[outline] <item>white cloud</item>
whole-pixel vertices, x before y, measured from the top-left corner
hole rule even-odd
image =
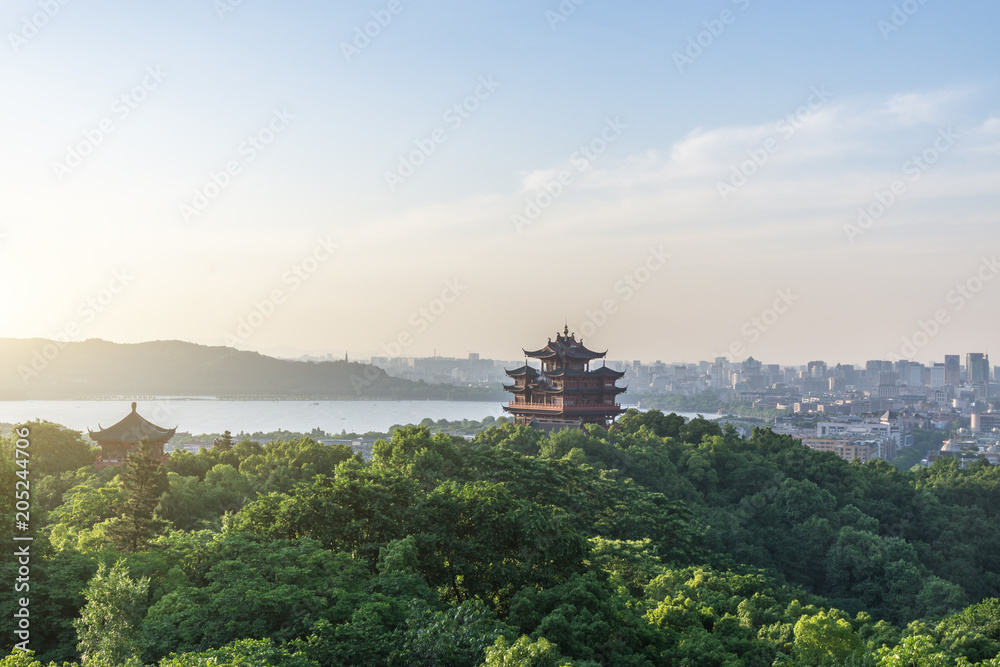
[[[914,92],[894,95],[888,99],[882,107],[882,111],[886,116],[900,125],[907,127],[924,124],[935,124],[946,122],[952,107],[970,94],[968,90],[954,88],[937,91],[925,92]]]
[[[1000,135],[1000,117],[992,116],[990,118],[986,119],[981,127],[981,131],[988,134],[995,134]]]
[[[676,228],[696,229],[705,235],[740,229],[754,229],[752,236],[763,242],[777,235],[810,233],[831,219],[851,220],[858,206],[869,204],[876,190],[902,179],[907,191],[892,214],[896,219],[914,202],[948,201],[963,207],[994,207],[1000,167],[976,163],[976,153],[995,150],[1000,123],[994,116],[966,132],[955,123],[959,138],[951,146],[940,143],[938,131],[951,126],[953,117],[961,118],[959,106],[969,93],[960,89],[896,95],[877,101],[846,100],[821,106],[792,127],[787,122],[695,129],[665,150],[650,150],[622,158],[605,156],[575,182],[572,188],[533,225],[533,231],[575,229],[612,235],[622,228],[654,230],[668,222]],[[523,178],[521,198],[552,178],[557,168],[535,170]],[[933,163],[915,177],[910,158],[935,153]],[[718,190],[721,182],[734,188],[724,201]],[[743,169],[744,179],[733,171]],[[751,163],[755,155],[762,164]]]

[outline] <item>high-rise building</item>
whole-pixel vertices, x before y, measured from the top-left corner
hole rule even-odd
[[[988,355],[983,353],[967,353],[966,370],[967,368],[967,382],[971,384],[981,384],[989,381],[989,364]]]
[[[879,377],[882,372],[893,372],[893,365],[892,361],[884,360],[870,360],[866,362],[866,384],[867,388],[875,390],[884,379]]]
[[[826,378],[827,365],[824,361],[820,360],[810,361],[807,367],[809,377],[816,378]]]
[[[961,384],[961,380],[960,355],[945,355],[945,383],[954,386]]]
[[[930,370],[930,387],[935,388],[945,386],[946,382],[946,369],[944,364],[940,363],[934,363]]]
[[[985,397],[988,393],[988,389],[990,373],[990,369],[988,355],[984,353],[967,353],[967,360],[966,364],[967,372],[967,379],[968,383],[976,386],[980,392],[979,397]]]

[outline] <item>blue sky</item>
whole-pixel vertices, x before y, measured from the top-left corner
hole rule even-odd
[[[815,358],[853,363],[894,354],[930,362],[949,352],[988,351],[1000,323],[1000,280],[992,281],[1000,178],[1000,111],[995,33],[1000,7],[990,2],[603,2],[297,2],[185,0],[169,3],[10,1],[1,17],[0,73],[6,93],[0,107],[0,222],[1,336],[136,341],[173,338],[279,353],[483,355],[504,358],[540,344],[564,323],[612,357],[689,361],[722,355],[798,364]]]

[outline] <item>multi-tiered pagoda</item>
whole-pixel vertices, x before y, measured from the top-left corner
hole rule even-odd
[[[512,400],[502,408],[513,415],[515,424],[525,424],[548,430],[594,423],[606,427],[624,410],[616,401],[616,396],[627,390],[617,386],[615,382],[625,374],[603,366],[590,370],[590,362],[606,357],[606,352],[595,352],[588,349],[570,333],[567,326],[554,340],[550,339],[544,348],[534,351],[524,351],[525,356],[540,360],[540,369],[533,368],[526,362],[524,366],[506,372],[514,381],[514,385],[504,385],[504,389],[512,393]]]
[[[88,430],[90,437],[102,448],[95,463],[98,470],[111,466],[119,466],[123,464],[129,451],[137,447],[141,438],[147,438],[152,448],[154,461],[165,464],[169,457],[163,450],[164,445],[174,436],[177,428],[168,429],[155,425],[138,414],[137,406],[134,401],[131,405],[131,412],[124,418],[112,426],[105,429],[100,427],[98,431]]]

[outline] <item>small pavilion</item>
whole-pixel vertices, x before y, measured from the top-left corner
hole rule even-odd
[[[128,452],[136,448],[141,438],[146,438],[152,447],[154,460],[165,464],[169,457],[163,451],[163,446],[175,435],[176,427],[168,429],[155,425],[138,414],[136,402],[132,402],[131,411],[127,416],[112,426],[103,429],[99,424],[99,431],[88,430],[90,438],[98,444],[102,450],[95,463],[98,470],[111,466],[122,465]]]

